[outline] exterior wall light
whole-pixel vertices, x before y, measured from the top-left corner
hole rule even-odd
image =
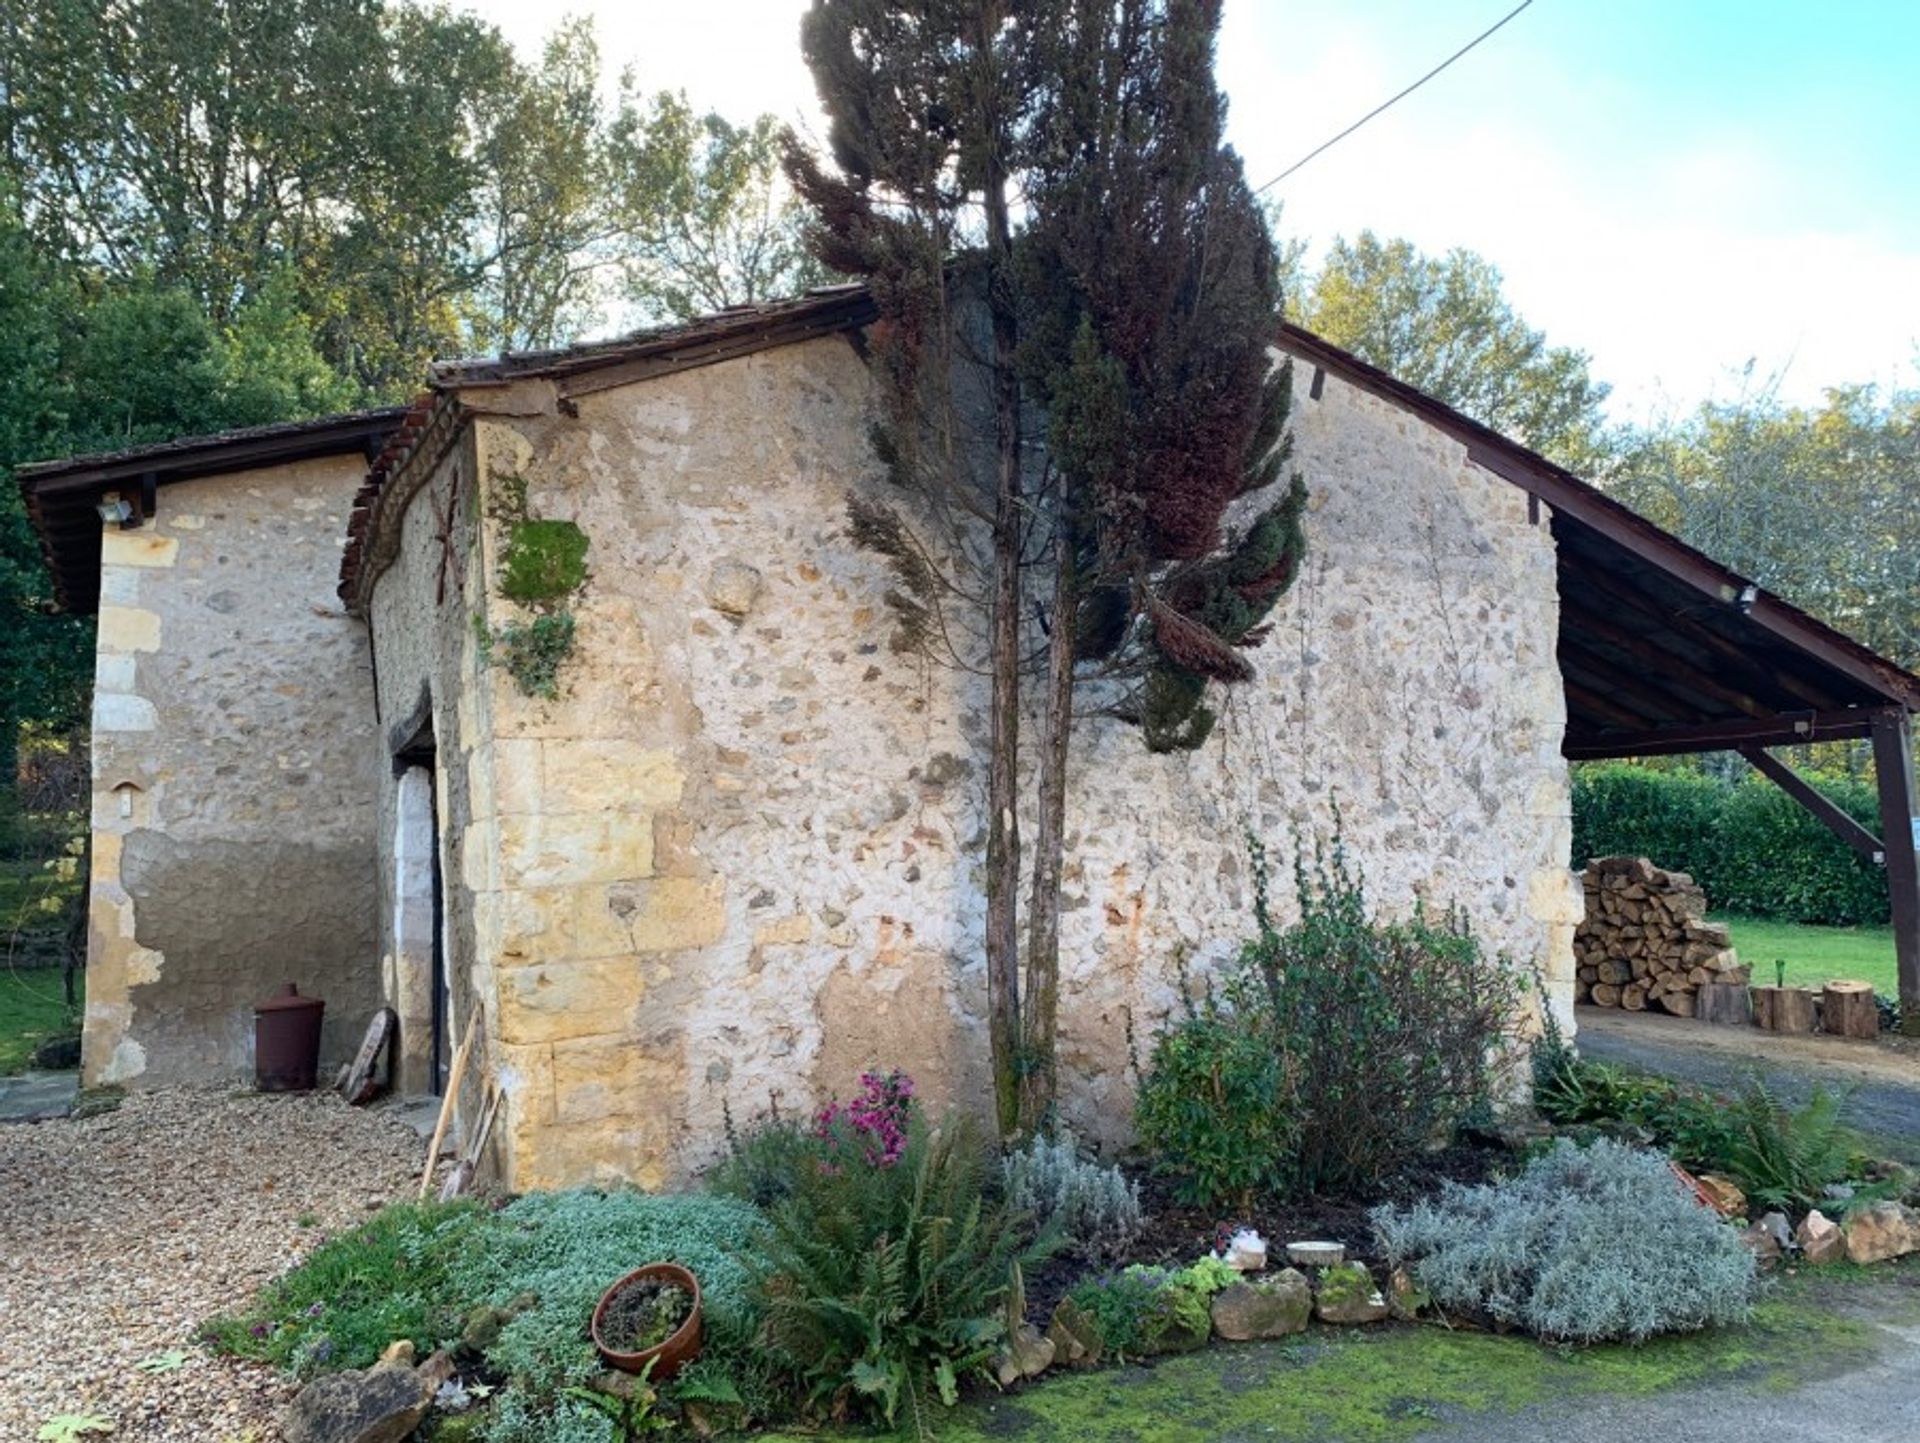
[[[103,522],[110,524],[118,524],[125,527],[134,515],[132,504],[118,492],[105,492],[96,503],[96,509]]]

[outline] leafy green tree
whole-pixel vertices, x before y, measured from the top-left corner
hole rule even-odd
[[[1528,326],[1504,295],[1499,270],[1477,254],[1457,247],[1441,257],[1426,256],[1404,239],[1383,240],[1364,230],[1355,240],[1337,239],[1317,273],[1301,276],[1297,251],[1289,254],[1295,274],[1285,279],[1289,316],[1326,339],[1577,472],[1590,473],[1603,465],[1609,450],[1601,408],[1610,388],[1592,378],[1586,352],[1548,345],[1544,334]]]
[[[504,84],[504,102],[479,146],[478,228],[475,260],[483,273],[468,333],[479,350],[552,346],[572,337],[595,320],[602,289],[601,275],[612,263],[606,247],[615,233],[611,138],[599,93],[600,53],[590,20],[568,19],[547,39],[539,66],[512,69]]]
[[[1920,416],[1920,391],[1881,392],[1868,384],[1832,388],[1817,407],[1782,404],[1773,385],[1751,387],[1733,401],[1704,404],[1690,415],[1660,422],[1636,434],[1624,445],[1610,491],[1705,552],[1909,668],[1920,664]]]
[[[781,167],[781,126],[767,114],[748,125],[734,125],[715,113],[696,114],[683,94],[661,93],[646,101],[627,91],[609,137],[609,169],[621,275],[626,296],[649,315],[672,319],[797,294],[830,276],[804,245],[805,207],[786,182]]]
[[[598,56],[585,24],[564,26],[537,65],[522,65],[495,27],[445,9],[357,0],[30,0],[0,38],[10,128],[6,160],[34,231],[49,254],[86,263],[113,277],[181,286],[221,326],[292,269],[326,357],[367,391],[392,396],[417,383],[427,360],[477,345],[547,343],[583,323],[593,298],[589,245],[601,234]]]
[[[84,717],[91,674],[91,626],[79,619],[54,614],[51,582],[11,470],[22,460],[49,453],[65,430],[68,392],[60,370],[62,333],[72,296],[60,277],[37,257],[4,187],[0,185],[0,448],[0,811],[7,807],[18,764],[18,748],[23,725],[37,722],[57,731],[71,730]]]

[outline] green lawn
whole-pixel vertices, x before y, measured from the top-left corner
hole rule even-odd
[[[1741,962],[1751,967],[1754,983],[1771,985],[1775,980],[1775,959],[1785,959],[1788,983],[1817,986],[1834,979],[1869,980],[1878,990],[1891,994],[1897,992],[1895,952],[1890,927],[1826,927],[1799,925],[1758,918],[1728,915],[1714,918],[1727,924]]]
[[[68,1011],[64,1004],[60,970],[56,969],[19,970],[0,968],[0,1077],[26,1070],[35,1047],[43,1040],[71,1028]]]

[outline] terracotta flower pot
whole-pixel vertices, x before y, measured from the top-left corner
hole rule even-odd
[[[699,1282],[692,1272],[676,1263],[647,1264],[622,1277],[602,1294],[591,1319],[591,1336],[601,1360],[614,1369],[638,1375],[654,1364],[648,1381],[662,1382],[672,1378],[683,1366],[698,1356],[702,1346],[702,1296]],[[673,1284],[688,1294],[692,1302],[685,1319],[667,1339],[652,1347],[637,1351],[623,1351],[609,1346],[603,1332],[603,1322],[614,1299],[630,1285],[650,1279]]]

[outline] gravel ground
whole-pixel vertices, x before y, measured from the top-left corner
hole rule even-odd
[[[1582,1007],[1577,1038],[1583,1056],[1622,1064],[1719,1089],[1737,1089],[1748,1075],[1759,1074],[1778,1094],[1798,1105],[1804,1102],[1815,1086],[1848,1091],[1847,1124],[1870,1137],[1877,1148],[1895,1159],[1920,1166],[1920,1064],[1911,1051],[1817,1036],[1784,1036],[1749,1028],[1709,1027],[1686,1019]]]
[[[271,1419],[294,1390],[267,1369],[213,1356],[192,1340],[197,1324],[240,1303],[318,1244],[412,1186],[425,1148],[417,1133],[390,1111],[351,1109],[332,1095],[268,1097],[246,1093],[184,1090],[134,1094],[114,1113],[80,1122],[62,1120],[0,1127],[0,1441],[31,1440],[42,1422],[58,1413],[92,1412],[115,1421],[114,1443],[265,1443],[277,1436]],[[176,1348],[187,1352],[185,1364],[171,1371],[143,1372],[138,1363]]]

